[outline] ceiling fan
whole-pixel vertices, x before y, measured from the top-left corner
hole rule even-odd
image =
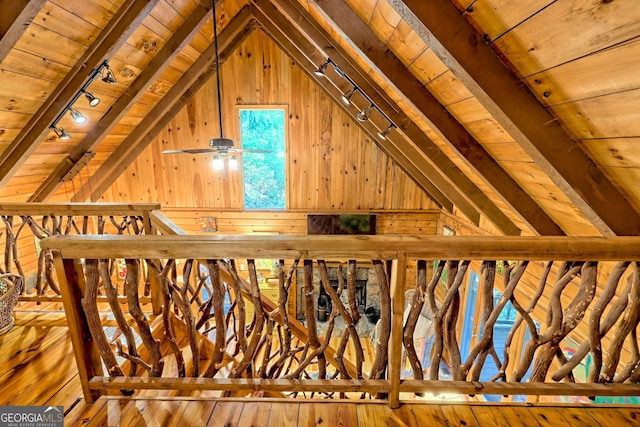
[[[220,68],[218,46],[217,21],[216,15],[215,0],[212,3],[213,22],[215,58],[216,72],[217,102],[218,116],[220,133],[220,137],[210,139],[208,148],[177,149],[171,150],[164,150],[161,154],[178,154],[182,153],[189,154],[214,154],[214,168],[216,168],[216,160],[218,164],[226,158],[229,153],[269,153],[271,150],[259,149],[244,149],[234,147],[234,141],[223,136],[223,125],[221,103],[221,97]],[[235,162],[235,158],[231,157]]]

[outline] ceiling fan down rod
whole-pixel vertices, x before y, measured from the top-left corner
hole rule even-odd
[[[221,94],[220,71],[219,55],[218,44],[217,23],[216,8],[216,4],[215,0],[213,0],[212,3],[213,27],[214,33],[214,49],[216,61],[216,76],[217,96],[218,116],[219,120],[220,136],[220,140],[224,139],[223,134],[223,124],[221,106]]]

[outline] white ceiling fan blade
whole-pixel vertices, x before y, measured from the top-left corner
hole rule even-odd
[[[186,149],[168,150],[164,150],[161,154],[204,154],[215,153],[219,152],[219,150],[211,148],[198,148],[194,149]]]
[[[230,148],[226,151],[232,152],[247,153],[268,153],[272,152],[270,150],[260,149],[250,149],[234,148]]]

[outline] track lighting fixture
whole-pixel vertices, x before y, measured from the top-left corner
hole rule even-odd
[[[95,107],[100,103],[100,99],[87,90],[89,86],[97,77],[102,76],[102,80],[107,83],[114,84],[117,82],[113,73],[108,64],[106,59],[98,68],[94,68],[89,75],[87,80],[83,85],[70,100],[65,107],[58,114],[49,127],[54,130],[59,139],[70,139],[70,135],[62,128],[58,128],[58,124],[65,114],[68,111],[76,124],[83,124],[87,122],[87,117],[73,107],[75,103],[83,94],[86,97],[91,107]]]
[[[351,99],[353,95],[357,90],[356,86],[355,88],[354,86],[350,91],[346,92],[342,95],[342,100],[345,105],[350,105],[351,103]]]
[[[330,61],[328,58],[327,60],[324,64],[320,65],[316,71],[314,71],[314,74],[319,77],[323,77],[325,76],[325,72],[330,62]]]
[[[379,131],[377,135],[383,140],[387,140],[386,135],[388,135],[392,129],[396,127],[395,125],[391,123],[388,126],[384,131]]]
[[[318,67],[314,74],[320,77],[325,77],[325,72],[329,64],[333,66],[337,74],[346,80],[351,84],[351,89],[343,93],[341,97],[343,103],[348,106],[352,104],[352,97],[357,91],[369,104],[369,106],[360,110],[356,115],[356,119],[361,122],[365,122],[369,120],[371,110],[375,109],[388,123],[388,126],[383,130],[377,132],[378,137],[385,140],[392,129],[397,127],[382,109],[380,109],[366,93],[333,61],[328,57],[325,63],[324,63]]]
[[[62,128],[53,127],[53,129],[58,138],[62,140],[66,140],[71,138],[69,134]]]
[[[372,103],[369,107],[365,108],[364,108],[358,113],[356,117],[358,121],[363,122],[369,120],[369,111],[375,107]]]
[[[106,65],[106,66],[102,71],[102,81],[109,84],[115,84],[118,82],[117,81],[114,74],[108,65]]]
[[[83,90],[83,92],[88,101],[90,106],[93,107],[97,106],[100,102],[100,99],[94,96],[92,93],[85,90]]]
[[[70,108],[69,112],[73,120],[76,124],[83,124],[87,122],[87,117],[85,116],[77,110]]]

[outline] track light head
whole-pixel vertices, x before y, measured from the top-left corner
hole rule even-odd
[[[115,84],[118,82],[117,81],[114,74],[108,65],[106,65],[102,73],[102,81],[109,84]]]
[[[329,64],[329,59],[327,59],[327,60],[324,64],[320,65],[316,71],[314,71],[314,74],[319,77],[323,77],[325,76],[325,72]]]
[[[77,110],[73,109],[69,110],[71,116],[73,120],[76,124],[83,124],[87,122],[87,117]]]
[[[64,140],[71,139],[71,136],[63,129],[65,128],[58,128],[54,126],[53,129],[55,133],[59,139]]]
[[[351,103],[351,99],[354,93],[355,93],[357,89],[358,88],[354,87],[349,91],[344,93],[341,98],[342,98],[343,103],[346,105],[350,105]]]
[[[392,129],[396,127],[394,124],[389,124],[389,126],[383,131],[378,132],[378,134],[377,134],[382,140],[386,140],[387,139],[386,135],[388,135]]]
[[[364,108],[358,113],[356,117],[358,121],[363,122],[369,120],[369,112],[373,107],[373,105],[368,106],[370,107]]]
[[[100,99],[94,96],[92,93],[85,90],[83,90],[84,94],[88,101],[90,106],[93,107],[97,106],[100,102]]]

